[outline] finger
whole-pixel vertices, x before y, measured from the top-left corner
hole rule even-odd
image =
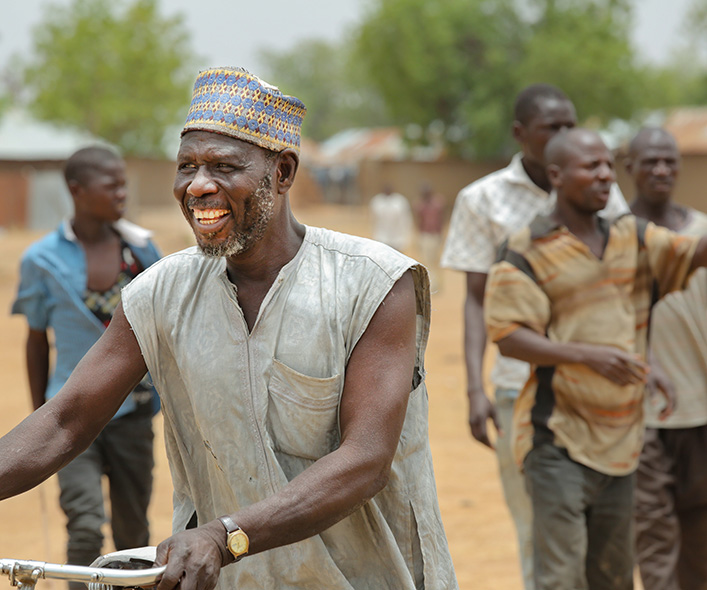
[[[649,373],[649,367],[643,363],[637,361],[633,359],[629,359],[628,362],[623,363],[623,368],[631,375],[637,380],[636,382],[646,381]]]
[[[659,420],[664,420],[666,419],[673,414],[674,410],[674,408],[673,404],[669,403],[668,402],[659,415]]]
[[[184,573],[182,569],[175,566],[172,567],[168,564],[157,586],[157,590],[171,590],[177,587],[180,583],[182,576]]]
[[[675,391],[672,385],[664,382],[660,382],[657,384],[660,392],[663,396],[666,402],[665,406],[659,415],[659,419],[663,420],[669,417],[675,410],[677,400]]]
[[[479,422],[470,423],[472,435],[475,439],[491,449],[495,448],[489,439],[486,424],[486,420]]]
[[[490,413],[490,417],[495,428],[499,436],[503,436],[504,433],[500,423],[495,405],[491,407]]]
[[[156,552],[155,565],[160,566],[166,564],[168,560],[169,546],[166,542],[161,542],[157,547]]]

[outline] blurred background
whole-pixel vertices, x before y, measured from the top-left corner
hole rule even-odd
[[[127,159],[130,200],[129,216],[152,230],[165,254],[193,244],[193,239],[172,198],[174,159],[196,72],[208,66],[240,65],[303,100],[309,109],[303,128],[302,163],[291,197],[296,215],[304,223],[370,236],[367,202],[387,184],[415,203],[425,183],[444,198],[448,217],[457,191],[472,181],[507,164],[516,147],[509,131],[516,92],[532,82],[547,82],[561,87],[575,103],[581,124],[599,130],[617,154],[619,181],[628,200],[633,196],[619,165],[627,139],[644,123],[664,125],[675,135],[684,160],[675,199],[698,209],[706,210],[707,160],[707,0],[320,0],[251,2],[211,0],[26,0],[4,3],[0,23],[0,247],[0,355],[3,388],[0,433],[6,432],[30,411],[24,367],[25,319],[9,316],[22,250],[72,211],[61,172],[64,160],[77,149],[100,140],[118,146]],[[462,590],[520,589],[514,532],[500,490],[494,454],[471,439],[466,422],[465,382],[462,355],[462,308],[465,286],[461,274],[443,270],[433,298],[433,324],[426,360],[430,395],[430,433],[443,518]],[[64,558],[65,529],[53,478],[38,488],[0,504],[0,556],[61,562]],[[171,525],[171,484],[163,448],[157,444],[157,473],[150,519],[154,543],[169,535]]]
[[[170,203],[172,161],[197,70],[213,65],[240,65],[303,100],[310,109],[304,123],[303,168],[292,199],[299,204],[326,202],[353,205],[364,203],[387,182],[413,200],[426,180],[451,203],[459,189],[472,180],[504,165],[516,148],[509,132],[514,96],[526,84],[541,81],[559,85],[575,103],[582,124],[601,130],[611,147],[618,149],[642,123],[665,124],[676,134],[685,162],[677,199],[696,206],[707,149],[707,1],[703,0],[368,0],[247,3],[212,0],[27,0],[5,4],[0,25],[0,227],[51,228],[71,207],[58,172],[62,159],[94,137],[117,145],[129,160],[134,210]]]

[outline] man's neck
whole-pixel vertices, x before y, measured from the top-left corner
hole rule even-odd
[[[282,267],[288,263],[295,257],[301,246],[306,231],[305,226],[300,223],[292,215],[278,227],[271,226],[265,236],[245,252],[226,259],[228,277],[239,289],[246,284],[253,284],[272,283]]]
[[[114,240],[117,236],[112,224],[107,222],[80,216],[75,216],[72,222],[72,228],[77,239],[83,244],[87,246],[91,246]]]
[[[238,300],[249,330],[252,330],[263,300],[282,268],[296,256],[302,244],[306,230],[305,226],[296,221],[291,214],[285,225],[281,227],[279,231],[271,231],[251,249],[240,255],[227,259],[227,274],[230,281],[236,287]]]
[[[686,219],[686,213],[685,209],[677,205],[669,199],[658,203],[650,201],[638,195],[630,205],[630,210],[635,216],[644,218],[656,224],[667,228],[676,231],[680,229],[684,226]]]
[[[545,165],[528,160],[524,155],[521,159],[521,163],[527,175],[536,186],[549,193],[551,190],[551,184],[547,176]]]
[[[603,253],[606,243],[606,237],[599,227],[599,217],[594,213],[584,212],[568,206],[559,201],[550,217],[556,222],[566,227],[575,237],[581,241],[599,258],[603,257]]]

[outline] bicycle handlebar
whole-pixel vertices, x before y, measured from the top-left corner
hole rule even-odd
[[[117,586],[150,586],[158,582],[165,570],[165,566],[133,570],[103,568],[83,566],[54,564],[45,562],[10,559],[0,559],[0,574],[9,576],[10,583],[21,588],[33,587],[38,579],[51,579]]]

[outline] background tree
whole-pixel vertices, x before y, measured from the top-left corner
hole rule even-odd
[[[69,6],[51,5],[43,21],[34,29],[33,40],[34,46],[33,57],[24,68],[24,81],[30,95],[30,108],[37,118],[84,129],[117,145],[127,154],[155,155],[162,154],[165,131],[171,126],[180,124],[189,101],[193,75],[190,41],[181,16],[167,18],[160,16],[156,0],[139,0],[129,3],[118,0],[75,0]]]
[[[518,91],[528,84],[542,81],[560,86],[575,103],[580,120],[600,126],[613,118],[631,119],[647,109],[682,103],[688,89],[695,87],[695,73],[681,72],[640,64],[629,41],[633,2],[624,0],[468,0],[372,0],[356,38],[356,54],[370,81],[379,91],[393,120],[400,124],[415,123],[428,130],[436,129],[457,152],[478,157],[507,154],[515,147],[510,137],[512,102]],[[704,12],[704,0],[695,0],[695,19]]]
[[[499,0],[493,3],[482,0],[379,0],[371,4],[356,37],[355,48],[356,59],[365,67],[370,81],[378,89],[386,104],[389,115],[397,123],[414,123],[438,136],[443,136],[452,143],[468,139],[476,154],[486,155],[501,151],[506,137],[493,132],[505,117],[515,87],[514,72],[522,56],[522,39],[519,35],[521,22],[510,0]]]
[[[684,43],[670,65],[670,69],[680,77],[686,90],[683,99],[686,104],[707,105],[707,3],[703,0],[693,0],[687,13],[682,27],[684,35]]]
[[[527,25],[524,57],[518,71],[518,83],[520,87],[540,80],[554,84],[565,90],[575,104],[580,119],[594,117],[604,122],[610,118],[630,119],[636,111],[643,107],[643,72],[637,67],[636,57],[629,41],[632,12],[630,4],[623,0],[594,0],[590,2],[573,0],[535,0],[533,3],[536,15]]]
[[[324,140],[344,128],[381,125],[388,123],[382,99],[372,86],[364,83],[360,65],[352,61],[346,43],[334,43],[321,40],[305,40],[285,52],[268,50],[262,51],[259,56],[264,65],[264,79],[278,80],[278,86],[283,92],[297,96],[307,105],[308,111],[303,124],[303,135],[317,140]]]

